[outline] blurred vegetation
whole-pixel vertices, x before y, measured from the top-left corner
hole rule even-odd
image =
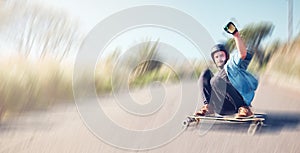
[[[18,114],[28,110],[46,108],[56,103],[58,99],[62,101],[72,99],[72,66],[63,61],[68,57],[71,52],[75,52],[84,36],[80,33],[77,22],[75,21],[65,13],[59,10],[48,8],[42,5],[25,0],[20,1],[16,0],[8,0],[6,1],[1,1],[0,10],[0,40],[3,45],[1,52],[2,53],[0,65],[0,121],[3,116],[9,116],[13,114]]]
[[[192,78],[197,79],[197,76],[190,72],[194,71],[186,68],[188,64],[192,65],[199,74],[204,64],[201,60],[200,62],[196,60],[192,61],[188,61],[191,63],[183,63],[173,66],[175,65],[170,66],[169,63],[165,62],[164,55],[159,54],[159,40],[155,41],[151,41],[149,38],[142,43],[140,43],[138,47],[138,51],[133,53],[122,56],[121,52],[118,48],[114,51],[104,59],[99,61],[96,67],[95,81],[98,94],[99,93],[105,93],[125,88],[140,88],[148,85],[152,83],[157,81],[168,84],[173,83],[178,83],[182,79],[186,78],[190,79]],[[177,59],[173,59],[174,63],[178,63]],[[117,87],[113,89],[112,85],[116,85]],[[115,80],[111,80],[114,75]]]
[[[52,59],[45,59],[42,61],[29,61],[23,56],[16,56],[6,60],[2,59],[0,63],[0,70],[1,68],[0,77],[0,100],[3,113],[4,111],[8,113],[7,115],[13,114],[17,114],[28,110],[46,108],[53,105],[57,99],[63,100],[67,100],[72,98],[72,79],[71,81],[72,74],[70,70],[69,70],[58,62]]]
[[[280,80],[284,82],[293,84],[295,86],[299,86],[299,84],[295,84],[293,83],[299,82],[300,76],[300,33],[290,42],[283,43],[275,42],[271,45],[269,46],[270,50],[267,54],[271,56],[270,57],[268,61],[268,65],[266,69],[266,74],[274,79]],[[275,47],[275,50],[271,50],[274,49]]]
[[[49,8],[41,4],[33,3],[28,0],[7,0],[2,7],[0,12],[4,12],[1,19],[0,17],[1,29],[1,36],[5,38],[5,44],[11,44],[19,54],[27,58],[32,57],[37,57],[41,59],[48,57],[54,58],[60,62],[69,55],[71,51],[76,50],[79,46],[83,38],[83,36],[80,32],[79,26],[77,22],[64,12],[60,10]]]
[[[25,0],[21,2],[12,0],[9,0],[1,3],[0,8],[0,35],[2,43],[12,45],[18,54],[8,57],[3,57],[0,61],[0,119],[15,114],[21,113],[28,110],[46,108],[58,102],[69,101],[73,98],[72,85],[72,78],[73,66],[69,63],[64,61],[69,57],[71,52],[76,52],[82,40],[83,36],[80,32],[78,24],[64,13],[60,11],[46,8],[40,5],[32,4]],[[172,55],[164,55],[160,54],[159,46],[160,44],[159,40],[153,41],[147,38],[142,45],[139,45],[138,52],[136,52],[124,57],[122,51],[118,48],[97,63],[95,71],[95,78],[94,82],[96,87],[97,93],[101,95],[109,93],[113,90],[113,86],[112,82],[119,87],[132,88],[139,88],[144,87],[156,81],[164,83],[177,83],[185,79],[192,79],[197,80],[201,72],[208,64],[197,58],[186,61],[174,58],[172,65],[164,61],[168,58],[173,58]],[[264,46],[262,42],[271,35],[274,28],[274,24],[267,22],[253,23],[246,26],[240,31],[248,47],[252,49],[254,56],[249,68],[253,72],[260,75],[269,74],[274,74],[288,78],[295,78],[300,79],[300,35],[290,42],[280,42],[279,40],[269,43]],[[235,47],[234,39],[229,39],[226,45],[232,51]],[[89,83],[85,78],[84,73],[82,79],[78,80],[82,85]],[[128,77],[123,75],[128,74]]]

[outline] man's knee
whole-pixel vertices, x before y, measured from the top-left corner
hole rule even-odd
[[[213,76],[213,74],[209,68],[207,68],[203,71],[202,72],[200,76],[200,78],[206,78],[210,80]]]
[[[210,83],[212,87],[213,87],[222,88],[220,89],[226,88],[226,83],[221,77],[215,76],[211,78]]]
[[[213,74],[208,68],[203,71],[202,72],[199,78],[199,82],[200,84],[205,86],[210,84],[210,81],[213,76]]]
[[[212,79],[211,77],[210,84],[214,86],[218,84],[220,78],[216,76],[215,75]]]

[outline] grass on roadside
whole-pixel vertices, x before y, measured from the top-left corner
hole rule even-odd
[[[71,71],[62,68],[60,64],[54,60],[48,59],[41,61],[30,61],[20,56],[16,56],[8,59],[2,59],[0,66],[1,71],[0,74],[0,106],[2,108],[6,115],[18,114],[28,110],[46,108],[54,104],[57,99],[68,99],[72,98],[72,88]]]

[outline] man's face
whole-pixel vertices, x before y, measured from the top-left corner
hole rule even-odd
[[[223,68],[224,64],[225,66],[226,57],[226,53],[223,51],[218,51],[216,52],[215,52],[213,56],[215,63],[217,67]]]

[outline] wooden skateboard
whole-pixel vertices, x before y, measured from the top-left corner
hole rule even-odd
[[[192,124],[194,123],[198,124],[202,122],[200,121],[207,120],[211,120],[223,122],[238,123],[246,123],[250,124],[248,131],[248,134],[252,134],[251,135],[255,134],[256,131],[260,129],[263,124],[265,120],[264,115],[262,114],[255,114],[251,117],[240,117],[238,118],[233,115],[228,115],[224,116],[220,115],[216,116],[188,116],[182,123],[184,127],[188,127]]]

